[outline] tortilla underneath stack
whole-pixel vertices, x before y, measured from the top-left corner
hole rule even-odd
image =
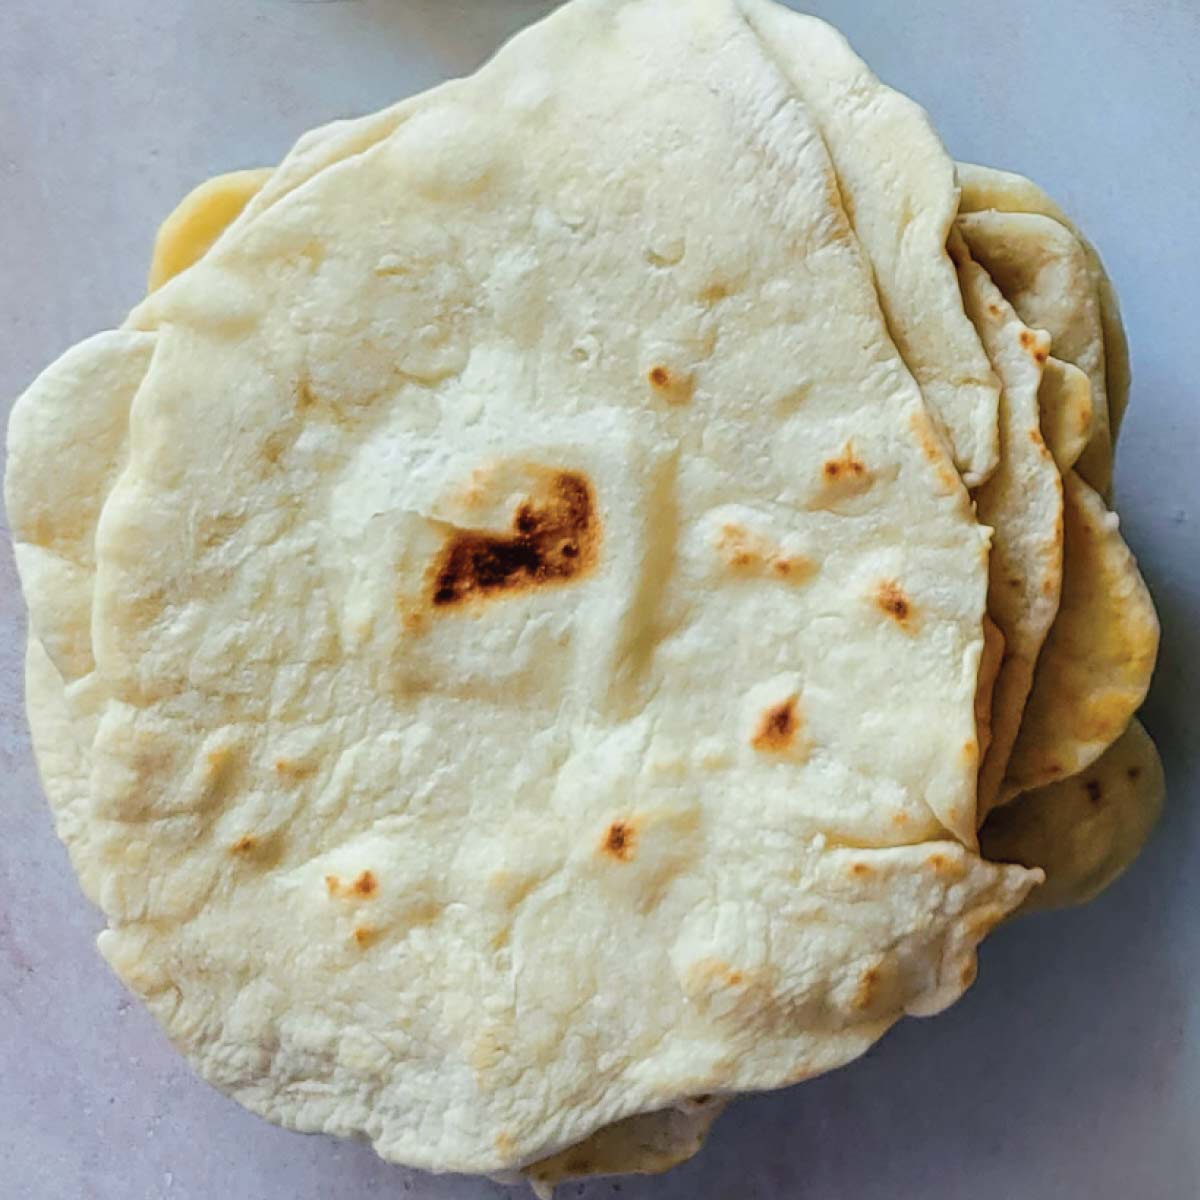
[[[1158,652],[1154,606],[1105,502],[1130,372],[1117,301],[1097,254],[1047,196],[1019,177],[951,163],[924,112],[875,78],[831,27],[763,0],[575,0],[507,46],[474,77],[305,137],[277,169],[238,172],[200,186],[159,231],[147,297],[123,325],[68,352],[17,403],[10,426],[7,499],[30,616],[27,705],[46,794],[85,891],[109,919],[100,950],[208,1081],[281,1125],[369,1138],[385,1158],[429,1169],[524,1175],[543,1192],[567,1177],[666,1169],[697,1152],[717,1115],[737,1093],[789,1085],[854,1059],[902,1016],[937,1013],[974,981],[977,943],[1014,910],[1091,900],[1133,861],[1152,829],[1165,792],[1154,745],[1136,720]]]

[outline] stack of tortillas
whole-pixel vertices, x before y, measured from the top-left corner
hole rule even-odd
[[[1107,501],[1129,370],[1116,300],[1094,250],[1046,196],[1023,178],[951,162],[921,109],[877,81],[833,29],[764,0],[575,0],[511,44],[474,77],[303,138],[277,169],[220,178],[192,194],[161,230],[148,297],[123,325],[70,351],[31,387],[12,415],[6,493],[30,615],[27,704],[47,794],[85,890],[107,916],[100,949],[204,1077],[258,1113],[296,1129],[367,1135],[385,1158],[433,1170],[526,1174],[542,1188],[570,1175],[662,1169],[692,1154],[729,1097],[797,1082],[856,1058],[903,1015],[939,1012],[972,984],[978,942],[1019,905],[1078,903],[1104,888],[1140,850],[1163,799],[1158,755],[1136,720],[1158,650],[1156,613]]]

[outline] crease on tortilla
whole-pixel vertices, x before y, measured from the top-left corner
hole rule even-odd
[[[1071,469],[1064,474],[1064,569],[1060,611],[1043,648],[1002,793],[1005,802],[1018,794],[1076,775],[1089,766],[1120,736],[1146,697],[1157,656],[1161,630],[1153,602],[1134,557],[1120,535],[1116,515],[1108,511],[1102,498]]]
[[[1027,328],[979,263],[973,261],[962,238],[955,231],[948,244],[958,272],[966,313],[976,328],[1002,386],[1000,406],[1000,464],[994,475],[973,493],[980,521],[994,530],[989,570],[988,614],[1003,635],[1004,655],[995,682],[990,727],[990,746],[982,757],[978,799],[980,823],[997,801],[1034,677],[1034,667],[1059,608],[1063,568],[1063,490],[1060,472],[1042,437],[1038,396],[1051,341],[1045,333]]]
[[[874,270],[880,301],[892,336],[952,451],[955,463],[968,489],[980,485],[996,470],[999,454],[998,414],[1000,387],[979,339],[965,313],[946,245],[960,204],[955,166],[923,108],[879,80],[838,31],[818,18],[800,14],[768,0],[738,0],[743,13],[795,91],[815,117],[834,163],[843,203]]]
[[[1019,174],[977,164],[959,163],[958,168],[962,192],[962,212],[970,212],[991,209],[1009,212],[1039,213],[1059,221],[1072,231],[1084,247],[1097,286],[1104,337],[1107,399],[1112,442],[1115,447],[1129,400],[1131,381],[1129,346],[1116,290],[1095,246],[1065,212],[1039,185]]]
[[[1076,367],[1052,357],[1047,362],[1039,394],[1039,404],[1043,437],[1061,471],[1066,471],[1074,467],[1090,438],[1094,416],[1091,386],[1086,374]]]
[[[1096,285],[1085,250],[1073,233],[1058,221],[1044,215],[990,210],[961,215],[957,223],[975,258],[983,266],[1026,324],[1049,332],[1054,355],[1083,369],[1088,374],[1096,407],[1091,440],[1075,469],[1098,491],[1106,495],[1111,481],[1113,454],[1107,402],[1104,338]]]

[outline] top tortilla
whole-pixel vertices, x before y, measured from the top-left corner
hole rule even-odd
[[[678,244],[655,241],[642,265],[613,267],[607,229],[628,219],[622,198],[634,191],[651,200],[663,157],[653,167],[613,146],[619,184],[601,209],[523,235],[534,245],[533,280],[495,256],[512,241],[486,225],[521,212],[537,211],[537,187],[559,197],[581,167],[557,161],[515,179],[502,170],[513,134],[511,104],[529,104],[530,75],[546,72],[547,93],[533,105],[540,128],[607,102],[623,89],[596,87],[682,15],[674,4],[577,5],[519,44],[473,83],[415,109],[377,149],[315,174],[165,290],[136,317],[153,344],[153,364],[137,388],[128,463],[99,522],[94,654],[110,697],[98,722],[92,764],[95,813],[114,823],[92,850],[113,929],[104,939],[105,951],[211,1079],[270,1115],[300,1127],[366,1131],[385,1153],[417,1164],[493,1169],[527,1160],[623,1114],[717,1083],[766,1087],[856,1053],[902,1009],[926,1010],[944,1003],[966,985],[974,942],[1033,881],[980,863],[971,853],[942,842],[934,855],[918,844],[896,844],[903,814],[911,837],[937,837],[940,815],[958,824],[971,815],[964,768],[937,772],[897,757],[894,747],[911,741],[888,723],[919,720],[962,749],[969,741],[982,609],[982,539],[945,471],[918,395],[885,335],[872,288],[844,217],[828,207],[829,177],[819,138],[805,132],[803,111],[768,99],[776,80],[749,37],[732,36],[715,5],[706,24],[691,6],[672,86],[710,70],[701,127],[713,134],[681,152],[729,175],[723,122],[737,115],[760,140],[765,159],[716,211],[686,212],[672,195],[671,219],[686,230],[702,222],[705,254],[669,262]],[[753,678],[761,669],[753,644],[733,663],[746,681],[745,703],[766,706],[733,741],[739,765],[757,778],[754,809],[739,809],[712,860],[705,807],[680,807],[675,784],[620,780],[624,806],[640,795],[642,810],[605,814],[601,802],[596,847],[574,847],[587,821],[560,786],[532,837],[521,835],[521,810],[481,829],[475,820],[460,827],[490,846],[489,861],[510,856],[517,881],[533,872],[535,891],[520,891],[508,942],[487,954],[527,956],[531,992],[508,1000],[488,977],[450,980],[430,970],[425,950],[439,947],[434,963],[481,961],[444,955],[447,945],[464,946],[504,909],[493,910],[493,894],[464,886],[479,877],[469,853],[425,882],[411,875],[440,856],[421,849],[426,833],[439,845],[456,844],[445,824],[471,815],[454,805],[439,810],[437,828],[415,827],[397,844],[385,832],[366,837],[358,804],[351,811],[326,806],[351,780],[358,799],[395,797],[395,780],[434,778],[421,757],[439,753],[438,721],[410,724],[430,730],[430,742],[390,744],[369,731],[384,712],[431,687],[421,662],[441,661],[438,687],[429,694],[459,717],[495,708],[497,697],[471,694],[481,683],[470,656],[490,647],[490,660],[512,630],[537,638],[542,662],[535,681],[523,671],[521,641],[506,665],[504,742],[496,742],[494,722],[453,724],[455,761],[471,764],[474,782],[448,792],[467,797],[478,787],[478,763],[490,761],[502,776],[507,747],[520,745],[521,763],[543,771],[541,750],[513,732],[527,714],[510,711],[514,695],[537,710],[537,698],[561,697],[561,671],[578,676],[574,652],[556,660],[544,633],[578,626],[593,648],[620,631],[628,605],[612,607],[613,586],[628,594],[634,563],[620,548],[642,545],[635,516],[615,499],[660,477],[659,443],[667,443],[683,486],[683,518],[702,536],[678,542],[676,579],[693,569],[741,572],[720,591],[724,627],[742,609],[759,641],[774,637],[757,612],[757,596],[777,602],[779,583],[802,564],[805,537],[837,518],[846,563],[826,562],[812,579],[798,581],[795,602],[803,609],[832,586],[841,597],[834,611],[845,611],[846,585],[869,571],[862,610],[850,610],[868,665],[877,645],[903,666],[911,658],[924,664],[909,698],[873,685],[859,726],[840,720],[831,747],[823,744],[839,677],[828,684],[800,675],[801,696],[775,694],[778,676]],[[788,227],[796,242],[770,247],[770,259],[740,264],[758,297],[776,295],[778,309],[730,305],[714,321],[720,337],[689,374],[696,345],[676,324],[650,348],[630,341],[618,315],[630,306],[626,288],[589,290],[605,333],[598,362],[573,328],[572,304],[551,303],[553,336],[584,354],[544,358],[534,386],[502,402],[469,390],[471,357],[490,346],[489,379],[513,369],[495,354],[519,343],[527,301],[557,295],[555,243],[579,235],[594,253],[598,283],[631,274],[639,304],[674,315],[678,296],[707,288],[736,226],[768,199],[796,216]],[[756,448],[711,439],[720,433],[719,417],[771,361],[786,371],[789,359],[763,345],[779,322],[808,304],[796,291],[802,262],[821,262],[821,303],[853,315],[854,350],[831,343],[827,335],[810,346],[802,321],[788,332],[798,368],[808,360],[866,406],[866,414],[829,406],[818,382],[807,393],[794,436],[769,408],[791,472],[810,442],[816,450],[844,416],[872,415],[854,422],[855,444],[817,453],[813,491],[760,521],[752,493],[703,507],[725,464],[735,479],[739,455]],[[538,949],[569,926],[575,941],[586,927],[563,907],[587,902],[586,912],[612,910],[611,884],[651,907],[625,917],[642,933],[656,970],[638,971],[641,937],[612,948],[618,1006],[671,1021],[669,996],[647,997],[646,986],[682,987],[701,1026],[688,1032],[672,1023],[647,1054],[640,1043],[625,1046],[606,1077],[582,1077],[569,1058],[548,1062],[536,1098],[506,1074],[504,1063],[530,1061],[530,1052],[554,1028],[553,1047],[565,1047],[568,997],[540,973],[553,964]],[[399,526],[370,521],[358,534],[355,510],[334,509],[341,535],[335,545],[308,542],[296,505],[316,481],[332,485],[319,501],[361,494],[353,473],[366,454],[372,479],[380,479],[379,436],[386,446],[427,432],[431,393],[458,413],[467,399],[482,430],[520,460],[512,470],[487,471],[477,485],[483,491],[469,527],[451,497],[405,515]],[[489,602],[470,601],[462,589],[480,585],[478,542],[445,542],[434,607],[480,606],[468,625],[456,613],[432,613],[429,625],[405,630],[394,596],[405,596],[410,553],[427,546],[436,563],[440,539],[455,528],[497,546],[505,514],[502,489],[529,493],[532,537],[540,520],[580,530],[583,572],[556,566],[555,583]],[[669,703],[685,675],[689,739],[721,706],[695,711],[693,699],[714,687],[688,653],[690,633],[711,646],[704,613],[672,607],[666,595],[667,628],[675,642],[649,655],[625,641],[656,685],[630,713],[600,713],[608,722],[597,730],[593,701],[574,714],[580,747],[601,738],[629,739],[647,708],[656,716],[663,780],[697,770],[686,761],[670,766],[671,729],[683,716]],[[838,745],[866,728],[885,745],[875,752],[895,782],[870,779],[871,804],[855,816],[854,780],[839,779],[837,825],[874,824],[881,850],[839,851],[829,841],[828,817],[796,811],[794,785],[778,794],[787,798],[789,839],[776,868],[756,843],[770,824],[772,779],[820,779],[837,762],[869,762],[857,746]],[[75,433],[43,427],[29,415],[65,381],[52,371],[14,416],[14,469],[8,475],[24,570],[26,559],[54,554],[74,516],[33,469],[46,440]],[[425,208],[452,219],[437,225],[471,252],[463,257],[487,283],[489,318],[464,328],[450,301],[461,281],[442,272],[405,273],[404,248],[426,246]],[[735,891],[752,884],[744,912],[758,906],[771,925],[770,951],[750,955],[744,926],[736,938],[738,960],[719,979],[708,974],[714,951],[727,954],[718,928],[703,936],[705,905],[696,901],[707,867]],[[825,904],[849,888],[860,918],[852,943],[856,962],[866,950],[870,985],[838,999],[844,953],[800,909],[837,878]],[[370,286],[417,294],[392,309],[392,324],[314,326],[310,295],[321,295],[320,311],[346,317],[361,292],[363,264],[387,265]],[[871,567],[890,569],[872,513],[898,513],[934,543],[907,544],[903,579],[870,579]],[[411,1016],[367,1008],[333,1040],[317,1016],[343,997],[385,994],[411,1002]],[[801,993],[810,997],[777,1027],[779,987],[794,988],[795,955],[824,945],[829,969]],[[499,1007],[471,1047],[436,995],[496,996]],[[470,131],[508,104],[507,123],[431,158],[413,151],[455,130],[455,105],[479,109]],[[664,87],[662,56],[656,57],[653,88],[639,100],[692,125],[698,98],[689,88],[685,98]],[[287,974],[297,956],[270,917],[272,905],[303,912],[305,986]],[[956,601],[941,595],[928,607],[919,586],[924,558],[935,575],[975,582]],[[736,996],[738,1036],[758,1028],[756,1051],[731,1062],[715,1051],[733,1033],[724,999]],[[664,979],[661,934],[678,901],[691,914],[669,960],[677,965]],[[396,1075],[379,1079],[379,1041],[368,1055],[354,1049],[363,1036],[389,1037]],[[802,872],[786,901],[764,905],[773,870]],[[213,428],[203,462],[188,454],[176,426]],[[372,950],[386,946],[393,956],[423,968],[392,982]],[[258,729],[265,715],[275,745],[257,747],[238,738],[242,714]],[[401,191],[421,198],[400,220],[374,200]],[[553,488],[522,464],[531,454],[554,454]],[[710,437],[696,448],[681,436],[694,416],[709,412]],[[609,398],[630,394],[614,383],[632,372],[648,389],[622,409]],[[301,625],[283,621],[293,589],[309,598]],[[904,795],[903,778],[933,779],[916,808]],[[727,662],[719,666],[720,686],[711,695],[740,698]],[[259,712],[257,675],[267,672],[280,684]],[[697,861],[661,859],[667,845],[697,846]],[[356,369],[351,376],[330,355],[334,345],[351,348]],[[252,519],[228,510],[230,497],[254,495]],[[434,329],[410,341],[413,311],[434,319]],[[377,691],[378,670],[398,671],[404,687]],[[394,482],[417,498],[429,481],[400,474]],[[598,970],[607,961],[604,939],[585,939]],[[543,417],[536,402],[553,394],[564,417]],[[637,1028],[621,1011],[600,1017],[603,1027]],[[354,655],[330,674],[328,644]],[[868,518],[847,543],[841,528],[857,512]],[[574,734],[557,778],[572,778]],[[590,812],[604,793],[588,768]],[[238,420],[222,420],[213,402],[235,405]],[[956,760],[949,744],[930,750],[945,765]],[[433,983],[433,996],[412,995],[412,982]],[[598,437],[590,413],[603,412],[609,427]],[[403,1046],[426,1047],[433,1060],[413,1059]],[[365,210],[366,222],[347,225],[340,214]],[[371,1104],[346,1104],[345,1095],[371,1093]],[[706,513],[723,513],[708,543]],[[779,520],[797,540],[773,541]],[[536,1011],[550,1023],[541,1031],[524,1018]],[[286,398],[301,404],[280,428]],[[388,605],[378,608],[377,584],[387,584]],[[153,851],[158,868],[150,878],[143,855]],[[85,399],[87,368],[71,398]],[[289,810],[288,833],[270,822]],[[775,112],[766,130],[751,115]],[[789,651],[799,667],[806,661],[800,644]],[[795,125],[774,142],[774,123]],[[36,603],[45,616],[55,603],[43,595]],[[755,869],[737,866],[744,845]],[[204,977],[191,977],[192,964],[205,963]],[[699,1034],[712,1055],[696,1055]],[[403,363],[405,379],[383,361]]]

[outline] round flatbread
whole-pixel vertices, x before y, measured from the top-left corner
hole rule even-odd
[[[136,318],[154,352],[133,404],[129,458],[99,521],[94,651],[109,693],[92,742],[92,812],[115,828],[91,848],[112,926],[103,947],[209,1078],[260,1110],[298,1127],[367,1132],[385,1154],[418,1164],[493,1170],[526,1162],[611,1120],[703,1090],[780,1083],[858,1052],[901,1011],[937,1008],[969,982],[973,945],[1036,878],[990,867],[936,833],[971,818],[970,752],[983,594],[982,540],[931,439],[919,395],[891,350],[856,243],[826,204],[830,173],[799,109],[765,103],[777,82],[753,43],[717,21],[692,27],[674,70],[699,72],[719,120],[700,120],[699,169],[721,168],[728,117],[746,118],[736,144],[757,133],[749,113],[785,112],[798,128],[760,144],[768,168],[698,215],[671,203],[674,226],[703,228],[705,253],[681,258],[656,235],[635,270],[625,252],[628,194],[652,200],[656,171],[622,146],[578,164],[569,148],[537,174],[504,172],[533,67],[550,75],[529,125],[553,131],[620,90],[595,85],[630,62],[677,6],[633,5],[617,37],[581,37],[599,10],[581,4],[474,81],[420,104],[373,150],[314,174],[160,293]],[[746,265],[747,291],[780,307],[723,308],[706,357],[703,310],[680,334],[680,296],[701,294],[758,198],[794,214],[787,243]],[[718,480],[745,480],[744,453],[762,467],[757,419],[789,469],[853,415],[856,435],[816,454],[812,487],[776,510]],[[830,683],[804,673],[804,609],[854,580],[866,588]],[[22,543],[50,554],[72,511],[36,523],[23,501],[41,447],[29,427],[15,439],[9,502]],[[805,336],[796,258],[820,254],[823,302],[855,317],[855,351]],[[542,227],[526,218],[543,193],[562,197],[591,168],[615,185],[600,210]],[[489,303],[463,317],[454,273],[405,268],[429,243],[433,210],[473,283]],[[690,581],[696,571],[755,640],[705,667],[714,642]],[[757,362],[816,376],[791,426],[763,401]],[[635,503],[668,494],[681,516],[666,559],[648,546]],[[712,869],[737,892],[754,879],[733,926],[707,925],[703,880]],[[535,377],[525,374],[521,323],[540,294],[553,333]],[[883,556],[891,494],[904,495],[903,525],[929,531],[930,545],[906,539],[904,562]],[[761,674],[777,636],[761,609],[782,596],[792,672]],[[882,649],[891,673],[920,661],[911,696],[884,696],[866,668]],[[560,238],[584,272],[588,329],[558,280]],[[592,973],[615,1008],[586,1014],[561,984]],[[515,240],[488,222],[520,219],[532,280],[499,252]],[[956,605],[919,587],[924,572],[973,582]],[[828,708],[845,677],[865,682],[853,723]],[[841,560],[805,567],[823,527],[838,530]],[[422,438],[454,448],[421,476],[411,449]],[[754,806],[712,804],[749,767]],[[830,967],[796,992],[796,966],[821,945]],[[471,134],[435,158],[414,153],[431,131]],[[914,763],[910,723],[946,741]],[[854,925],[817,919],[810,903],[837,911],[853,896]],[[656,59],[655,129],[672,113]],[[588,929],[587,912],[629,927],[619,939]],[[519,797],[481,823],[476,796]],[[512,1066],[544,1061],[535,1098]],[[614,776],[626,745],[650,774]],[[880,849],[839,849],[868,823]],[[694,132],[698,106],[690,89],[676,116]],[[837,776],[837,816],[815,801]],[[203,459],[178,434],[207,428]],[[737,440],[722,441],[722,415],[737,413]],[[386,197],[418,196],[400,220]],[[776,804],[788,836],[771,852]],[[686,1030],[662,985],[686,1002]],[[649,625],[640,596],[662,596]],[[354,1004],[354,1022],[327,1016]],[[772,340],[787,325],[785,359]]]

